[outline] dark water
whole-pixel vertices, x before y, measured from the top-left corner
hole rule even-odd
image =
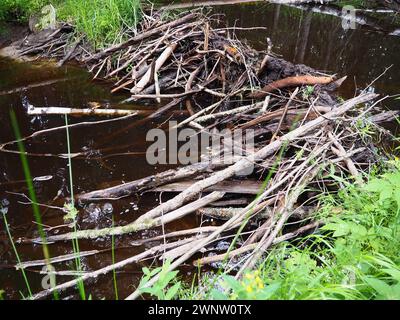
[[[373,90],[384,95],[393,95],[400,92],[400,68],[399,63],[400,37],[389,34],[396,28],[391,17],[387,15],[381,21],[379,16],[369,21],[370,25],[359,26],[354,30],[343,30],[341,20],[336,17],[288,7],[261,3],[257,4],[231,5],[212,8],[214,13],[225,13],[229,26],[246,27],[266,26],[266,30],[238,31],[239,35],[257,49],[267,49],[267,36],[273,42],[273,51],[289,61],[306,64],[316,69],[349,77],[339,92],[345,97],[351,97],[360,88],[364,87],[379,77],[373,84]],[[9,111],[14,108],[23,136],[48,128],[64,125],[64,116],[27,117],[26,112],[26,102],[38,106],[53,106],[84,107],[90,102],[109,103],[118,108],[149,109],[157,106],[117,105],[125,96],[110,95],[107,83],[93,82],[86,71],[74,66],[55,68],[41,64],[13,62],[0,57],[0,91],[9,90],[53,79],[65,79],[53,84],[29,89],[13,94],[0,95],[0,144],[15,139],[9,119]],[[120,135],[107,139],[112,133],[138,120],[134,119],[72,129],[70,133],[72,152],[89,152],[84,156],[72,160],[74,193],[89,191],[144,177],[167,168],[155,168],[147,164],[144,154],[147,146],[145,139],[146,132],[167,119],[158,119],[156,123],[146,123],[134,128],[123,129]],[[26,201],[22,196],[9,193],[27,193],[23,172],[18,155],[1,152],[0,157],[0,199],[8,208],[7,217],[14,237],[31,237],[35,227],[32,223],[33,217],[30,205],[18,203]],[[70,196],[67,160],[57,157],[47,157],[30,155],[29,164],[33,177],[52,176],[51,180],[34,182],[39,202],[62,207],[66,197]],[[148,194],[113,202],[113,213],[93,217],[82,207],[80,211],[80,228],[99,228],[112,226],[112,214],[116,225],[125,225],[157,204],[160,195]],[[20,298],[20,291],[26,295],[26,289],[20,272],[6,266],[15,263],[15,257],[6,236],[2,216],[0,218],[0,289],[6,290],[6,298]],[[67,153],[66,136],[64,129],[54,133],[46,134],[26,142],[25,147],[30,154]],[[143,251],[144,247],[133,247],[129,244],[134,240],[159,234],[161,230],[152,230],[132,235],[116,237],[116,261],[122,260]],[[119,294],[121,298],[131,293],[141,276],[141,268],[153,261],[128,266],[117,274]],[[86,283],[86,291],[92,294],[93,298],[114,298],[112,279],[111,274]],[[111,264],[111,252],[107,251],[95,256],[83,258],[84,270],[93,270]],[[41,247],[36,245],[17,245],[22,261],[43,259]],[[41,207],[44,224],[52,226],[63,224],[62,211]],[[80,242],[80,250],[106,249],[111,247],[111,238]],[[196,226],[200,223],[193,215],[176,224],[166,226],[168,231],[183,229]],[[67,242],[50,246],[51,256],[72,253],[72,246]],[[28,278],[34,292],[40,291],[43,276],[31,271],[27,271]],[[57,270],[74,270],[73,261],[57,264]],[[399,108],[397,100],[389,99],[384,104],[389,108]],[[187,266],[182,268],[182,273],[186,275],[194,270]],[[57,282],[67,281],[71,277],[57,277]],[[76,297],[74,290],[68,291],[65,296]],[[94,121],[100,118],[86,117],[84,121]],[[79,118],[70,118],[70,123],[79,122]],[[64,228],[58,232],[71,231]]]

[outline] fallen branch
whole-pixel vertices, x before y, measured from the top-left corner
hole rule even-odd
[[[333,81],[333,77],[319,77],[313,76],[306,75],[300,76],[289,77],[282,79],[276,81],[267,85],[259,91],[249,94],[249,98],[259,99],[260,98],[264,98],[267,94],[276,90],[288,87],[300,86],[305,85],[329,84]]]
[[[31,105],[27,111],[28,115],[62,115],[66,114],[76,116],[90,115],[107,116],[118,116],[133,115],[147,114],[150,112],[146,110],[132,110],[110,109],[98,109],[100,108],[86,109],[71,108],[61,107],[35,107]]]

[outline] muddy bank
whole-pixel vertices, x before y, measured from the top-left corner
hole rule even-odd
[[[29,28],[26,26],[15,24],[11,24],[1,23],[0,21],[0,49],[9,46],[13,43],[24,38],[25,37],[30,34]]]

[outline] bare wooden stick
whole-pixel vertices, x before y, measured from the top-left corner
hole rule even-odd
[[[354,163],[351,159],[352,158],[345,157],[344,161],[351,174],[358,184],[361,184],[363,181]],[[337,156],[342,157],[346,155],[347,154],[346,150],[343,147],[338,140],[336,136],[334,136],[330,131],[328,134],[329,137],[337,148],[338,149],[332,148],[332,150]]]
[[[173,43],[167,47],[155,62],[154,71],[150,68],[136,85],[136,86],[131,89],[131,93],[136,94],[142,91],[150,81],[153,74],[159,71],[160,69],[168,59],[176,48],[177,47],[177,43]]]
[[[226,253],[202,258],[194,261],[193,264],[195,266],[199,266],[219,262],[224,260],[230,258],[249,252],[255,249],[260,243],[253,243],[248,245],[247,245],[231,251],[228,255]],[[296,237],[301,234],[313,229],[317,228],[323,224],[322,221],[316,221],[300,228],[292,232],[287,233],[282,236],[278,237],[274,239],[273,244],[274,245],[278,244]]]
[[[87,115],[110,116],[120,116],[131,115],[148,114],[152,111],[144,110],[134,110],[112,109],[88,109],[90,108],[84,109],[73,108],[61,107],[38,107],[30,106],[27,111],[28,115],[63,115],[65,114],[78,116]]]
[[[82,230],[58,235],[48,236],[46,240],[49,242],[54,242],[75,239],[91,239],[104,236],[112,236],[141,231],[167,224],[184,216],[223,197],[225,193],[223,192],[214,192],[206,196],[190,203],[189,204],[169,213],[155,219],[148,219],[129,224],[125,226],[120,226],[95,230]],[[35,239],[36,243],[40,241],[40,239]]]
[[[251,94],[250,93],[249,97],[254,99],[263,98],[270,92],[280,89],[288,87],[298,86],[305,85],[328,84],[333,81],[333,77],[326,77],[304,76],[295,76],[293,77],[289,77],[282,79],[276,81],[272,83],[267,85],[259,91]]]
[[[14,267],[17,269],[24,269],[29,267],[46,265],[49,263],[53,264],[56,263],[70,260],[82,257],[91,256],[89,255],[94,255],[100,252],[101,251],[96,250],[92,250],[90,251],[82,251],[78,253],[69,254],[60,256],[54,257],[47,261],[45,259],[39,260],[28,261],[19,263]]]

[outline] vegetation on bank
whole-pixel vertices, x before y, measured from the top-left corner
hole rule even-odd
[[[6,2],[0,5],[0,20],[7,21],[16,21],[26,23],[33,15],[38,17],[37,23],[40,24],[40,16],[43,8],[48,5],[52,5],[55,8],[57,21],[71,22],[76,28],[79,33],[85,34],[90,41],[97,47],[103,47],[112,43],[121,37],[121,31],[125,29],[134,29],[140,18],[141,5],[140,0],[37,0],[2,0]]]
[[[245,274],[242,280],[237,280],[232,276],[221,273],[199,273],[201,279],[194,281],[190,288],[182,286],[180,282],[171,287],[172,291],[166,291],[167,285],[165,280],[174,278],[176,274],[162,276],[160,281],[151,288],[143,289],[143,293],[149,293],[161,299],[170,298],[174,294],[177,299],[287,299],[291,300],[316,299],[354,299],[358,300],[385,299],[400,299],[400,259],[398,253],[400,246],[400,160],[390,161],[386,173],[379,175],[372,173],[368,183],[360,186],[331,174],[343,187],[337,194],[329,194],[322,197],[319,218],[325,223],[320,231],[302,238],[294,243],[285,242],[272,249],[257,270]],[[158,271],[162,272],[162,267]]]

